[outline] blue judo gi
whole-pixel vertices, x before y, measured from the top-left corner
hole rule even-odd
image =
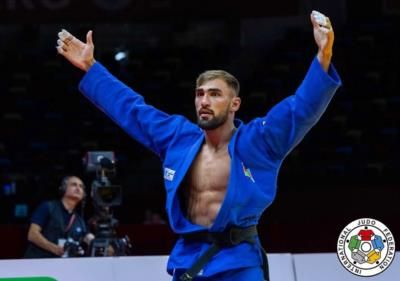
[[[323,114],[337,89],[342,84],[333,64],[326,73],[315,57],[304,79],[295,93],[277,104],[264,116],[253,120],[245,125],[239,120],[235,120],[236,131],[229,143],[228,150],[231,160],[231,171],[226,193],[223,203],[213,225],[209,228],[191,223],[185,216],[179,201],[178,189],[204,141],[204,131],[181,115],[169,115],[145,103],[143,97],[125,85],[108,72],[100,63],[96,62],[85,75],[79,85],[80,91],[90,100],[136,140],[151,150],[159,156],[163,165],[164,182],[166,190],[166,209],[171,227],[176,234],[183,234],[207,230],[211,232],[221,232],[229,226],[245,227],[256,225],[265,209],[271,204],[275,197],[278,171],[285,157],[302,139]],[[262,252],[259,242],[254,244],[248,243],[241,243],[233,247],[224,248],[209,261],[199,274],[204,277],[216,275],[227,271],[250,267],[259,267],[262,263]],[[169,274],[189,268],[201,254],[205,252],[210,245],[205,242],[188,242],[180,237],[170,255],[167,267]]]

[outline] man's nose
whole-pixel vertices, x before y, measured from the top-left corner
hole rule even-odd
[[[206,106],[210,105],[210,100],[208,95],[206,94],[202,96],[201,99],[201,105],[202,107],[206,107]]]

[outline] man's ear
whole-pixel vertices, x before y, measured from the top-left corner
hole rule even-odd
[[[239,110],[241,104],[241,100],[240,97],[236,97],[236,96],[232,98],[231,105],[231,112],[235,112]]]

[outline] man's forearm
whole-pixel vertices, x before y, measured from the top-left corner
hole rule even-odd
[[[332,52],[326,53],[321,52],[323,51],[319,51],[317,55],[317,58],[322,67],[325,72],[328,72],[329,67],[331,62],[332,54]]]
[[[28,240],[33,243],[37,246],[52,253],[55,253],[58,246],[47,239],[40,233],[32,232],[33,233],[29,233]]]

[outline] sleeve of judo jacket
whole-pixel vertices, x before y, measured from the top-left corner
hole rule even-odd
[[[182,123],[187,121],[181,116],[169,115],[145,103],[144,98],[115,77],[103,66],[97,61],[89,70],[82,79],[79,85],[79,90],[94,104],[107,115],[133,138],[157,154],[161,159],[165,158],[166,150],[171,140]]]
[[[312,63],[303,81],[297,90],[295,94],[286,98],[273,107],[264,118],[260,118],[256,123],[257,131],[261,133],[267,147],[266,148],[272,158],[279,160],[284,158],[302,139],[305,135],[318,121],[326,109],[336,91],[341,84],[340,78],[332,64],[330,66],[328,72],[324,71],[316,57]]]

